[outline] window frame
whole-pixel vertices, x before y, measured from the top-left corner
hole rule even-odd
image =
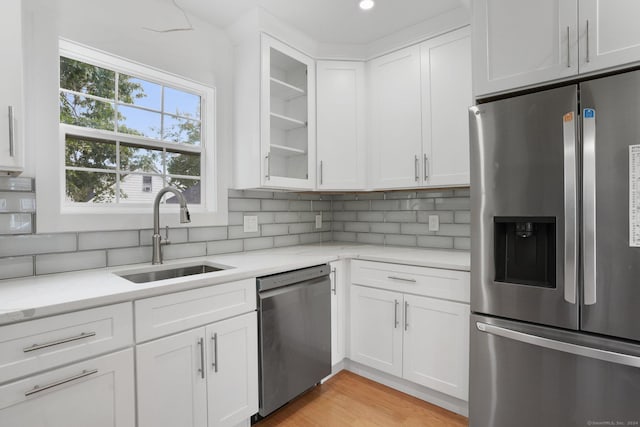
[[[117,139],[122,142],[133,143],[147,141],[157,147],[165,147],[187,152],[199,152],[201,159],[200,181],[201,185],[201,205],[190,205],[190,211],[194,213],[217,212],[216,190],[217,186],[215,155],[216,151],[215,128],[215,89],[186,78],[64,39],[59,39],[58,63],[61,56],[83,62],[154,83],[195,94],[201,97],[200,121],[201,127],[201,143],[197,151],[190,146],[133,135],[122,134],[109,131],[61,123],[58,116],[59,130],[59,146],[62,156],[58,157],[59,180],[61,187],[60,201],[62,214],[146,213],[151,209],[148,203],[83,204],[79,202],[70,202],[66,200],[65,159],[64,155],[66,134],[110,140]],[[178,211],[178,206],[163,205],[163,209]],[[58,87],[58,95],[62,88]]]
[[[54,42],[36,49],[40,54],[38,61],[39,67],[46,67],[55,71],[54,75],[30,72],[28,76],[32,89],[26,92],[31,104],[27,108],[40,129],[35,132],[40,137],[32,143],[36,181],[37,219],[37,233],[44,233],[145,229],[152,228],[152,204],[136,207],[125,204],[106,206],[69,206],[65,204],[66,193],[65,170],[65,134],[60,122],[60,78],[59,73],[60,55],[105,66],[116,68],[122,72],[153,80],[154,76],[165,76],[164,82],[169,86],[180,89],[183,84],[187,90],[204,88],[207,97],[202,102],[201,116],[202,126],[202,157],[204,161],[201,173],[203,199],[201,205],[190,205],[191,224],[180,224],[177,204],[163,204],[160,210],[162,226],[185,227],[228,225],[227,198],[229,167],[219,159],[219,155],[225,155],[229,149],[224,139],[219,146],[218,137],[227,134],[229,125],[218,110],[217,103],[218,90],[215,86],[215,76],[211,76],[211,82],[207,84],[167,71],[156,68],[158,63],[150,59],[150,65],[138,62],[60,37]],[[223,120],[221,130],[217,120]]]

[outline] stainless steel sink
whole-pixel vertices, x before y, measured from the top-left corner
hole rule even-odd
[[[168,279],[169,279],[220,271],[233,267],[209,264],[199,264],[195,265],[186,265],[176,266],[169,268],[146,271],[128,272],[116,273],[117,275],[134,283],[144,283]]]

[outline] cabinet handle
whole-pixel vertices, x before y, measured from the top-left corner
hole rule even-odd
[[[213,345],[213,358],[212,367],[214,368],[214,372],[218,373],[218,346],[217,333],[214,333],[211,339],[212,339]]]
[[[331,290],[334,295],[337,295],[337,289],[336,274],[336,270],[335,268],[331,270],[331,274],[333,275],[333,283],[332,281],[333,286]]]
[[[414,158],[414,169],[415,181],[417,182],[419,179],[419,173],[418,169],[419,169],[418,165],[419,159],[417,155],[415,155]]]
[[[321,159],[320,164],[320,183],[322,186],[323,182],[323,162]]]
[[[32,389],[24,393],[25,397],[27,397],[40,392],[71,382],[94,374],[98,373],[97,368],[92,370],[84,370],[79,374],[72,376],[62,380],[56,381],[46,385],[42,386],[37,385]]]
[[[416,279],[408,278],[404,278],[396,276],[388,276],[388,279],[402,281],[407,282],[416,283]]]
[[[31,346],[23,348],[23,352],[26,353],[42,349],[59,345],[66,343],[84,339],[95,336],[97,332],[84,332],[80,334],[80,335],[61,339],[54,341],[46,343],[40,344],[34,344]]]
[[[397,312],[398,314],[398,308],[399,304],[398,300],[394,300],[394,328],[397,328],[399,324],[398,317]]]
[[[407,331],[408,327],[408,309],[409,305],[407,301],[405,301],[404,304],[404,320],[405,318],[404,326],[404,330]]]
[[[424,180],[427,181],[429,177],[430,172],[429,169],[429,160],[427,155],[425,153],[424,158]]]
[[[270,152],[265,156],[266,164],[266,172],[265,176],[266,180],[270,180],[271,175],[270,170]]]
[[[586,23],[586,59],[585,57],[586,63],[588,63],[590,62],[590,52],[589,33],[589,21],[587,18]]]
[[[14,157],[14,131],[14,117],[13,106],[8,106],[8,119],[9,129],[8,127],[9,135],[9,145],[10,157]]]
[[[567,36],[567,68],[570,68],[571,64],[570,63],[570,28],[568,25],[566,30]]]
[[[200,374],[202,379],[206,378],[205,377],[205,370],[204,366],[205,364],[204,357],[205,359],[204,352],[204,338],[200,337],[198,341],[198,345],[200,348],[200,369],[199,367],[198,371]]]

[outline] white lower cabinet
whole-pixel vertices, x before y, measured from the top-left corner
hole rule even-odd
[[[146,343],[137,346],[138,422],[139,427],[212,426],[234,426],[258,411],[257,334],[257,315],[253,312],[247,314]]]
[[[125,350],[53,370],[18,381],[0,386],[0,426],[57,427],[135,427],[135,411],[133,349]]]
[[[355,361],[388,373],[398,376],[402,376],[402,331],[400,323],[399,311],[403,296],[401,293],[358,286],[351,286],[351,359]]]
[[[468,385],[469,323],[469,306],[466,304],[412,295],[404,295],[404,328],[402,376],[406,379],[463,400],[468,400]]]
[[[425,269],[424,275],[420,273],[420,268],[390,264],[354,261],[352,265],[352,278],[350,306],[351,338],[350,358],[354,361],[465,401],[468,401],[469,306],[464,299],[458,302],[432,297],[442,293],[440,281],[434,279],[431,284],[423,279],[434,274],[435,269]],[[468,273],[441,270],[444,278],[451,274],[468,281]],[[384,279],[396,279],[399,283],[371,279],[370,273],[375,265],[378,275]],[[381,282],[386,289],[375,288]],[[419,296],[412,293],[424,293]]]

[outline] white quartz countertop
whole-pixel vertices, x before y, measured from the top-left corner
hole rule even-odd
[[[0,325],[108,304],[132,300],[282,272],[343,259],[357,259],[456,270],[470,271],[470,252],[460,251],[333,243],[308,245],[167,261],[162,267],[142,264],[29,277],[18,279],[0,280]],[[221,271],[140,284],[135,284],[114,273],[119,273],[166,268],[171,265],[194,264],[202,262],[220,264],[234,268]]]

